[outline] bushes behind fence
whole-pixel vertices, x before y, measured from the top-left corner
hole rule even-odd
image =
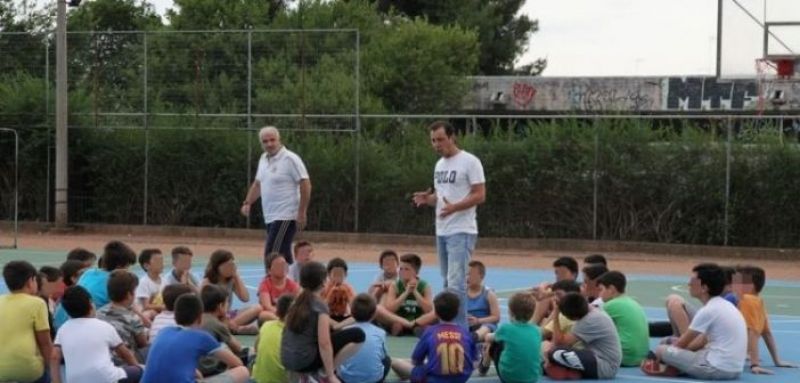
[[[478,155],[483,161],[487,180],[487,202],[478,209],[481,236],[539,238],[572,238],[724,245],[727,230],[728,244],[754,246],[799,246],[800,210],[794,200],[800,187],[800,154],[795,138],[779,133],[776,126],[737,124],[729,146],[724,124],[654,126],[650,121],[603,120],[598,123],[565,120],[490,128],[459,136],[462,146]],[[70,215],[73,222],[141,224],[146,214],[148,224],[232,227],[244,227],[247,221],[238,214],[238,207],[253,176],[261,150],[252,130],[151,130],[74,129],[70,131]],[[366,121],[359,143],[355,133],[284,131],[284,142],[305,159],[314,184],[308,229],[330,231],[353,231],[357,205],[360,232],[433,234],[433,210],[413,208],[410,201],[412,192],[430,187],[436,155],[432,150],[423,124]],[[26,178],[24,171],[21,182],[22,219],[43,220],[45,178]],[[260,227],[260,208],[252,216],[253,226]],[[359,165],[359,183],[356,188],[356,160]],[[10,182],[1,186],[6,196]],[[41,167],[41,161],[32,161],[32,166]],[[728,153],[731,159],[728,179]]]

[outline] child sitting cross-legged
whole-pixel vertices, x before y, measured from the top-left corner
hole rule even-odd
[[[358,351],[365,339],[365,333],[359,328],[348,328],[335,333],[331,332],[331,321],[327,307],[321,295],[327,275],[326,267],[317,262],[311,261],[301,268],[300,279],[301,291],[287,312],[281,343],[281,362],[286,370],[294,374],[309,375],[323,375],[331,383],[340,383],[339,379],[334,374],[335,367]]]
[[[616,327],[620,339],[622,351],[622,366],[639,366],[646,357],[649,351],[649,334],[647,318],[641,305],[625,293],[626,285],[626,278],[623,273],[616,271],[609,271],[599,277],[596,282],[599,287],[599,296],[604,303],[603,310],[610,316]]]
[[[139,255],[138,262],[146,274],[140,278],[139,284],[136,290],[136,304],[146,318],[151,320],[160,312],[164,309],[163,298],[160,294],[162,289],[162,281],[161,274],[164,268],[163,255],[159,249],[143,249]]]
[[[382,382],[390,370],[392,362],[386,350],[386,331],[370,322],[375,318],[377,306],[374,298],[368,294],[360,294],[352,301],[351,308],[352,317],[358,322],[350,327],[359,328],[365,333],[365,340],[361,349],[338,368],[337,374],[343,383],[375,383]]]
[[[262,281],[259,287],[258,294],[259,300],[262,310],[259,316],[259,321],[265,321],[277,319],[277,302],[280,297],[284,295],[296,295],[299,291],[299,285],[293,280],[287,276],[287,264],[285,258],[279,253],[272,253],[267,256],[265,262],[267,269],[267,274]]]
[[[484,346],[484,354],[478,371],[484,376],[488,369],[490,360],[494,361],[497,374],[503,382],[514,383],[519,382],[532,383],[537,382],[541,375],[541,360],[539,351],[542,341],[540,328],[530,322],[535,306],[535,299],[530,293],[516,293],[510,298],[508,308],[510,316],[510,323],[503,324],[495,333],[488,334]]]
[[[759,338],[763,339],[772,358],[775,367],[781,367],[796,368],[796,365],[781,360],[778,354],[777,346],[769,324],[769,320],[765,305],[760,295],[765,283],[765,273],[762,268],[755,266],[738,266],[734,277],[736,289],[740,296],[738,307],[744,318],[748,333],[748,343],[747,347],[750,364],[750,371],[754,374],[774,374],[771,370],[761,367],[758,342]]]
[[[193,293],[181,295],[175,303],[175,318],[178,326],[163,328],[151,346],[146,370],[142,379],[142,383],[155,383],[192,382],[199,380],[205,383],[245,383],[249,378],[249,372],[240,359],[206,332],[200,329],[202,321],[203,307],[202,301]],[[218,375],[204,378],[197,375],[198,362],[200,358],[206,356],[214,356],[227,365],[228,370]]]
[[[277,301],[275,306],[277,319],[268,321],[261,326],[259,334],[255,342],[255,347],[256,357],[252,373],[252,379],[259,383],[284,383],[288,381],[288,375],[280,359],[282,334],[285,327],[284,319],[288,310],[294,299],[294,295],[282,295]]]
[[[416,324],[416,320],[433,309],[431,288],[427,282],[419,278],[419,274],[422,264],[421,258],[415,254],[404,254],[400,259],[399,277],[396,283],[390,285],[378,311],[378,321],[391,331],[392,336],[410,333]]]
[[[348,267],[346,261],[338,257],[330,260],[327,265],[328,277],[326,284],[322,292],[322,297],[326,300],[329,310],[331,320],[338,322],[342,322],[350,317],[350,303],[355,297],[355,290],[346,280]]]
[[[64,360],[67,382],[126,383],[134,383],[139,381],[142,375],[142,367],[112,325],[94,317],[95,312],[90,295],[82,286],[71,286],[65,292],[61,301],[64,309],[71,318],[58,330],[55,341],[55,345],[50,361],[50,373],[54,383],[61,383],[60,361]],[[111,350],[126,364],[118,368],[113,364]]]
[[[569,293],[560,298],[555,306],[551,315],[554,321],[552,343],[545,360],[545,369],[547,376],[554,380],[571,379],[612,379],[619,369],[622,359],[622,354],[619,337],[613,322],[609,316],[600,309],[591,308],[583,295],[576,293]],[[575,323],[570,333],[562,333],[559,321],[559,312]],[[580,350],[574,346],[579,340],[585,346]]]
[[[225,345],[235,354],[241,358],[244,364],[248,363],[247,356],[248,350],[242,347],[241,343],[233,335],[228,327],[224,322],[227,316],[228,309],[227,294],[222,287],[215,285],[205,285],[201,291],[201,299],[203,303],[204,312],[202,318],[202,324],[201,328],[213,336],[216,340]],[[201,360],[201,371],[205,375],[212,375],[224,371],[225,367],[223,363],[218,359],[214,357],[208,357]],[[222,366],[219,370],[217,366]]]
[[[222,288],[227,294],[226,298],[228,310],[226,324],[233,334],[244,335],[255,335],[259,331],[256,322],[262,310],[260,305],[249,306],[239,309],[232,309],[232,300],[234,293],[241,302],[249,302],[250,294],[243,281],[237,267],[233,253],[223,249],[218,249],[212,253],[207,265],[204,278],[200,285],[201,290],[205,285],[215,285]]]
[[[116,270],[111,273],[108,282],[108,293],[111,303],[100,308],[97,312],[97,318],[107,322],[112,325],[128,347],[140,362],[144,363],[146,358],[148,341],[147,330],[139,315],[132,310],[135,291],[139,281],[135,275],[126,270]]]
[[[379,264],[381,271],[376,276],[368,291],[375,299],[379,304],[381,301],[383,296],[388,290],[390,285],[396,283],[398,276],[399,259],[397,253],[392,250],[384,250],[379,257]]]
[[[411,364],[405,361],[394,361],[393,366],[396,373],[402,378],[410,378],[412,383],[436,383],[440,382],[453,383],[459,383],[466,382],[472,373],[477,356],[477,349],[471,335],[467,329],[452,322],[457,315],[460,303],[457,295],[449,291],[445,291],[438,294],[434,299],[434,307],[439,323],[428,327],[423,333],[412,354]]]
[[[33,265],[25,261],[9,261],[3,268],[3,278],[10,293],[0,296],[0,381],[33,382],[47,382],[46,359],[51,351],[52,344],[51,339],[47,305],[44,300],[37,296],[37,272]]]
[[[477,341],[480,342],[484,340],[487,334],[494,332],[500,319],[500,311],[498,299],[494,292],[483,284],[486,272],[485,265],[479,261],[471,261],[469,264],[469,271],[467,277],[467,318],[470,331],[474,333]],[[424,327],[436,322],[436,316],[434,312],[429,312],[416,320],[417,326]]]
[[[165,309],[158,314],[154,319],[150,328],[148,337],[151,344],[160,331],[166,327],[177,326],[175,319],[174,308],[175,302],[180,295],[194,292],[194,288],[186,284],[173,284],[165,287],[161,294],[163,298]]]

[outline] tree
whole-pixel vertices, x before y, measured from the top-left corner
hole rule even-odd
[[[394,112],[399,113],[447,112],[458,110],[468,86],[466,77],[477,69],[478,47],[476,34],[457,26],[435,26],[423,20],[412,20],[394,15],[380,14],[368,0],[355,0],[346,2],[309,1],[276,18],[272,26],[278,28],[348,28],[359,29],[361,36],[361,81],[362,113]],[[336,34],[307,35],[299,44],[304,50],[294,48],[293,55],[265,59],[261,66],[273,68],[271,78],[288,78],[279,89],[264,89],[257,98],[270,105],[298,105],[297,99],[287,102],[277,102],[281,95],[296,95],[309,93],[301,89],[301,83],[312,84],[318,89],[331,91],[309,92],[319,96],[306,101],[310,109],[320,112],[349,112],[354,104],[347,96],[353,93],[355,48],[352,38]],[[320,105],[332,105],[331,95],[341,95],[337,110],[313,109]],[[306,59],[304,68],[298,67],[301,52],[311,52]],[[297,81],[301,69],[305,71],[306,81]],[[298,46],[287,39],[288,46]],[[280,66],[274,62],[284,60]]]
[[[144,1],[138,0],[96,0],[89,2],[84,2],[78,7],[69,13],[69,19],[67,24],[69,31],[132,31],[155,30],[162,27],[160,16],[156,13],[152,5]]]
[[[395,11],[412,18],[421,17],[436,25],[458,25],[477,32],[480,43],[480,51],[479,72],[484,75],[497,75],[514,73],[514,64],[517,57],[525,51],[530,35],[538,30],[538,22],[529,18],[525,15],[518,15],[524,0],[372,0],[377,2],[379,10],[384,12]],[[546,66],[546,61],[540,59],[531,64],[533,68]],[[534,75],[539,73],[533,70]]]
[[[97,112],[129,112],[140,111],[143,100],[142,76],[144,61],[143,33],[119,33],[154,30],[164,27],[160,17],[151,5],[142,0],[98,0],[85,3],[69,12],[67,26],[70,32],[87,32],[68,34],[69,79],[88,92],[92,100],[91,109]]]
[[[228,29],[229,30],[258,28],[267,26],[276,15],[284,11],[293,0],[175,0],[174,3],[177,9],[168,10],[167,15],[173,29],[186,30]]]

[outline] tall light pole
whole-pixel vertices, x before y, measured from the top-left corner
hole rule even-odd
[[[55,227],[60,228],[66,228],[68,221],[68,134],[67,128],[68,104],[67,61],[66,17],[66,9],[67,5],[76,7],[80,4],[80,0],[57,0],[56,39],[56,114],[55,118],[56,126],[56,153],[55,184]]]

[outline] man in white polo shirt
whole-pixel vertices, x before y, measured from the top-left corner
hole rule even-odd
[[[251,206],[260,196],[267,233],[267,237],[264,253],[265,260],[270,253],[278,252],[286,258],[287,263],[292,264],[293,260],[291,249],[292,242],[296,231],[304,229],[306,222],[311,190],[311,185],[308,173],[304,164],[299,156],[282,145],[279,131],[274,127],[268,126],[260,129],[259,136],[265,153],[260,158],[255,179],[248,191],[240,211],[244,216],[249,216]]]
[[[441,157],[435,166],[433,180],[435,189],[414,193],[413,201],[418,208],[425,205],[435,207],[437,248],[441,272],[444,282],[444,287],[456,293],[460,299],[459,312],[454,322],[468,329],[466,313],[467,290],[466,279],[469,261],[474,250],[478,232],[475,207],[485,201],[485,179],[482,164],[477,157],[459,148],[456,144],[454,127],[445,121],[437,121],[429,126],[432,146]]]

